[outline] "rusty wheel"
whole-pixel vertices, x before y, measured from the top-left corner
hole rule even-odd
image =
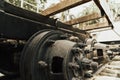
[[[49,68],[43,68],[45,67],[49,64],[46,61],[46,57],[45,59],[46,54],[45,54],[49,45],[52,41],[48,44],[47,42],[52,39],[53,40],[59,39],[59,35],[62,33],[58,31],[48,30],[43,30],[45,31],[41,31],[33,35],[28,41],[28,42],[25,47],[22,53],[21,61],[20,66],[20,70],[22,78],[22,80],[50,80],[48,79],[49,73],[48,75]]]
[[[82,73],[79,62],[82,56],[82,52],[79,46],[76,42],[69,41],[68,38],[64,37],[62,32],[53,30],[44,30],[46,31],[41,31],[37,33],[30,38],[26,44],[22,53],[20,66],[20,70],[22,78],[22,80],[76,80],[81,78],[82,74]],[[70,68],[70,63],[75,64],[75,66],[73,65],[74,68]],[[77,68],[76,66],[77,64]]]

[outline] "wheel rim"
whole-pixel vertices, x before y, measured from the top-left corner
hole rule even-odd
[[[23,80],[48,80],[46,76],[45,75],[49,76],[48,75],[46,72],[46,71],[50,71],[45,69],[39,68],[40,67],[38,63],[39,59],[44,61],[44,58],[45,54],[42,54],[43,50],[45,51],[46,48],[47,48],[46,45],[45,46],[47,40],[50,39],[58,39],[58,38],[61,33],[62,32],[50,30],[44,30],[46,31],[41,31],[37,33],[33,36],[31,37],[29,41],[26,45],[22,53],[21,62],[20,66],[21,68],[21,75]],[[46,47],[45,49],[42,48]],[[46,77],[43,77],[44,76]]]

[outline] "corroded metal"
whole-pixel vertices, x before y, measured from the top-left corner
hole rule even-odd
[[[63,36],[64,34],[63,32],[51,30],[44,30],[35,34],[29,39],[27,44],[26,45],[23,51],[21,59],[21,66],[20,64],[21,70],[21,75],[23,80],[60,80],[77,80],[84,79],[85,76],[88,77],[88,75],[87,71],[92,70],[92,72],[94,72],[98,66],[98,63],[93,61],[91,58],[91,60],[87,58],[84,54],[84,48],[86,45],[86,44],[69,40],[69,37],[67,38]]]

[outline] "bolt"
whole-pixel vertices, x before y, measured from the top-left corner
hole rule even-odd
[[[91,66],[93,70],[97,70],[98,66],[98,63],[96,62],[91,62]]]
[[[48,64],[47,63],[43,61],[39,61],[38,63],[40,66],[40,67],[44,68],[48,66]]]
[[[79,41],[79,38],[77,37],[71,36],[69,39],[70,41],[77,42]]]
[[[74,53],[78,53],[82,50],[80,48],[76,47],[74,49],[73,47],[71,51]]]
[[[49,45],[51,45],[55,43],[55,40],[48,40],[47,43]]]
[[[82,80],[79,78],[73,77],[72,80]]]
[[[93,73],[92,75],[91,72],[85,72],[84,76],[85,78],[89,78],[93,77]]]
[[[92,51],[88,50],[84,50],[85,55],[86,54],[88,54]]]
[[[79,48],[83,48],[87,46],[86,44],[82,43],[77,43],[77,44]]]
[[[66,34],[64,35],[60,35],[60,38],[63,39],[67,39],[68,37]]]
[[[98,61],[99,58],[97,57],[93,57],[93,61]]]
[[[75,68],[76,69],[80,68],[79,65],[71,62],[68,64],[70,68]]]

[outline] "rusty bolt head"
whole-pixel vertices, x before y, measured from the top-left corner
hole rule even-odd
[[[76,69],[80,68],[79,65],[71,62],[68,64],[70,68],[75,68]]]
[[[71,50],[73,53],[78,53],[82,50],[80,48],[76,47]]]

